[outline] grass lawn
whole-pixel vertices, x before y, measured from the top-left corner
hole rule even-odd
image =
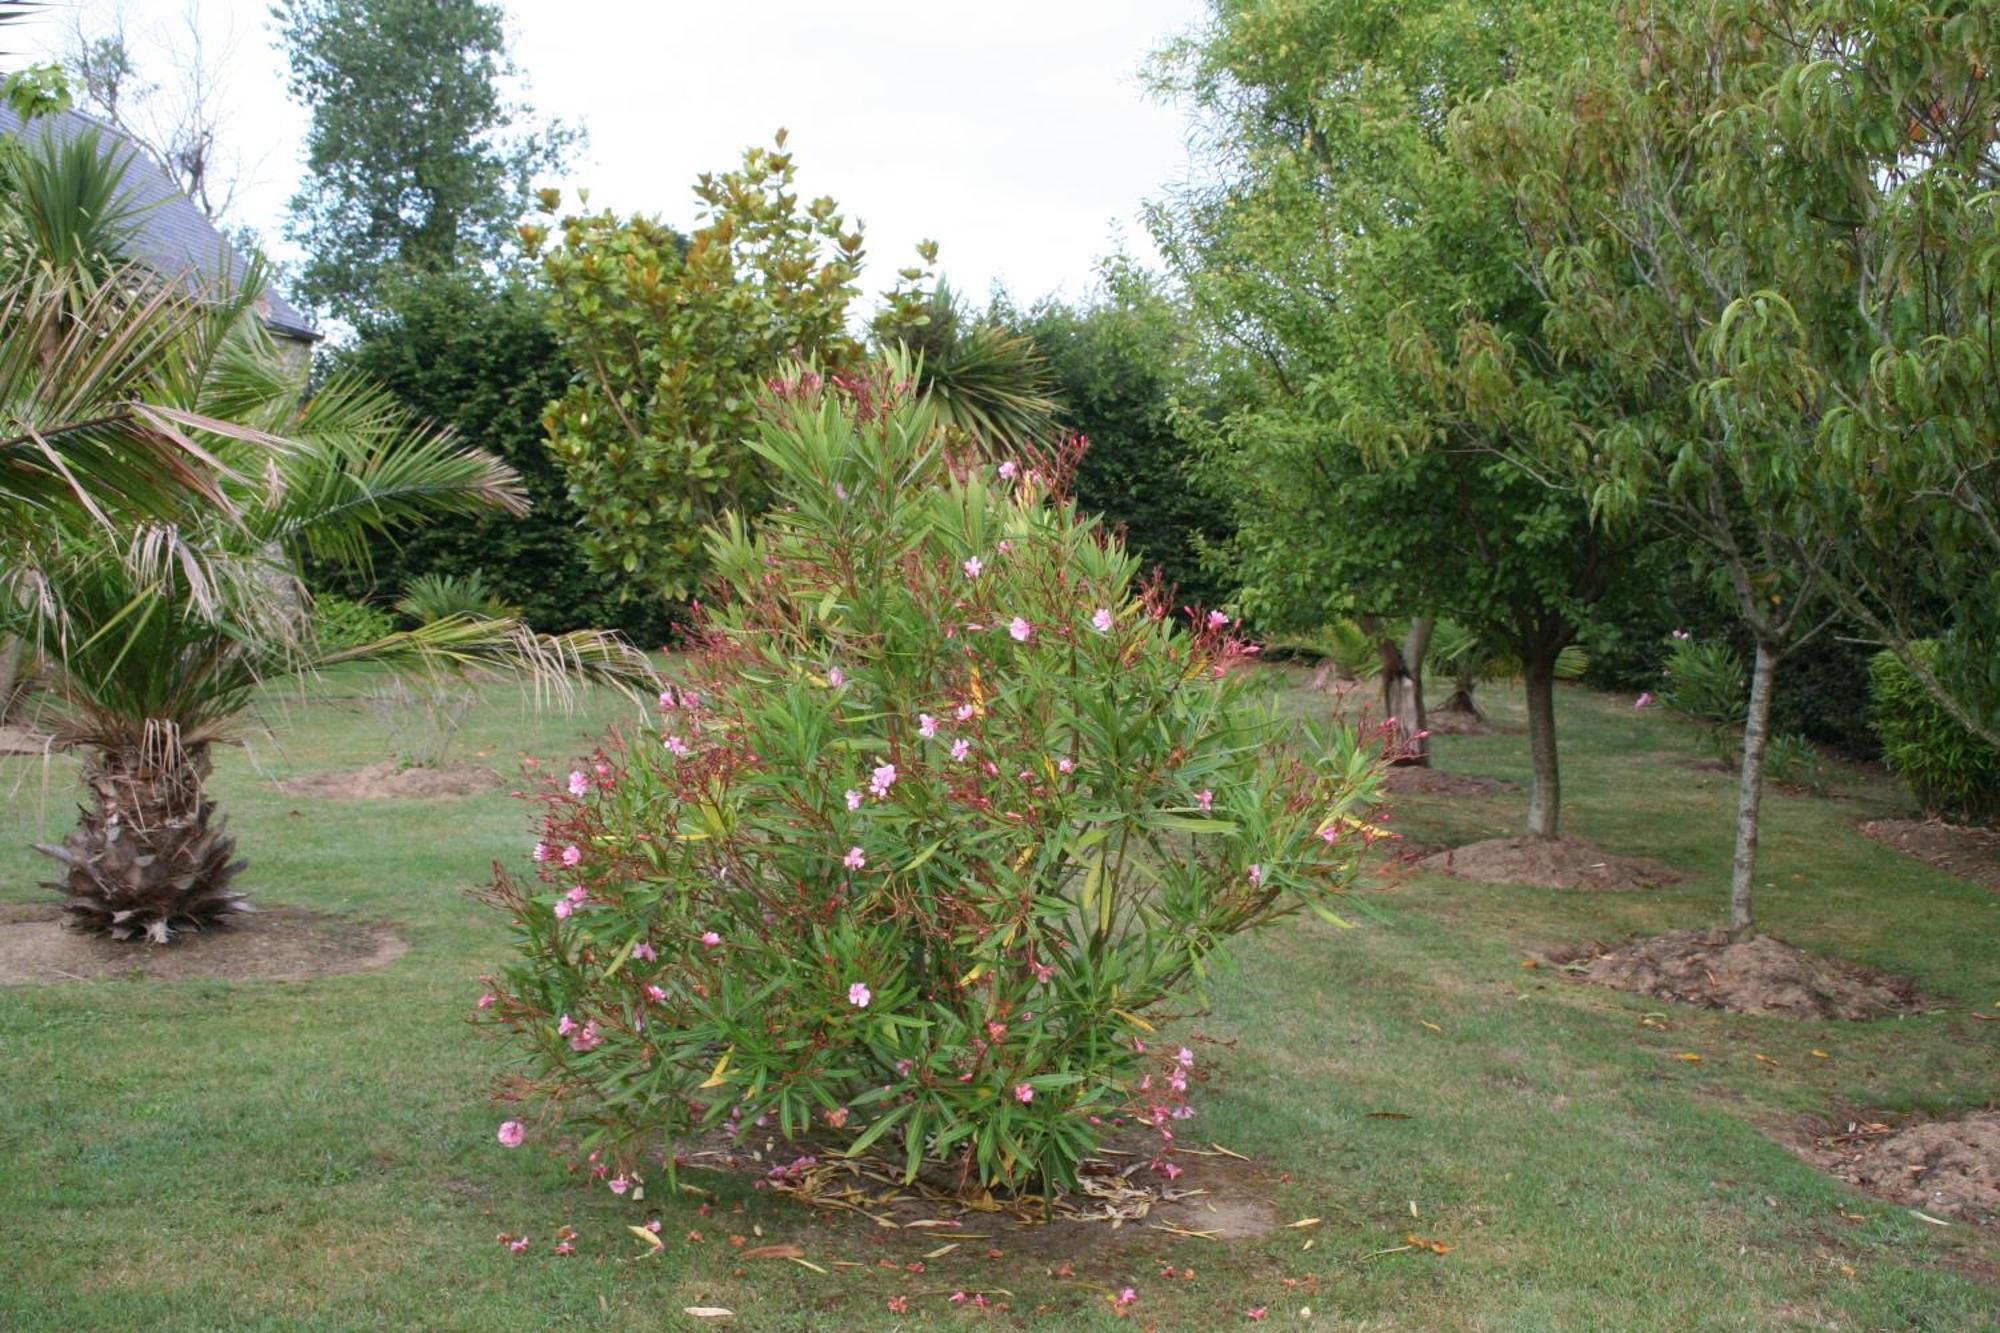
[[[1322,1217],[1320,1226],[1226,1244],[1129,1230],[1055,1256],[1032,1232],[1006,1234],[902,1270],[941,1243],[753,1192],[744,1180],[689,1173],[720,1196],[705,1217],[693,1197],[638,1205],[578,1189],[557,1159],[495,1144],[492,1081],[506,1053],[462,1021],[505,944],[501,921],[465,895],[493,859],[526,861],[531,810],[503,793],[460,799],[333,804],[283,796],[268,778],[379,761],[397,748],[364,676],[339,676],[266,707],[276,737],[221,755],[214,787],[253,866],[242,881],[259,900],[396,923],[412,948],[385,971],[302,981],[101,981],[0,991],[0,1328],[700,1327],[683,1306],[733,1308],[735,1329],[847,1329],[1028,1323],[1043,1328],[1226,1329],[1268,1306],[1268,1325],[1384,1329],[2000,1329],[2000,1237],[1960,1223],[1938,1228],[1835,1182],[1793,1156],[1776,1138],[1805,1114],[1965,1112],[2000,1095],[2000,1025],[1972,1019],[2000,1001],[2000,896],[1867,841],[1854,823],[1902,804],[1885,781],[1843,772],[1835,798],[1769,797],[1759,911],[1781,938],[1913,976],[1947,1011],[1869,1024],[1801,1023],[1674,1009],[1662,1030],[1638,1022],[1669,1007],[1520,967],[1537,946],[1714,923],[1724,910],[1733,782],[1697,766],[1693,731],[1671,717],[1575,689],[1562,694],[1569,830],[1610,850],[1656,857],[1691,872],[1685,883],[1649,893],[1587,895],[1414,876],[1369,899],[1353,930],[1293,922],[1240,946],[1190,1036],[1209,1075],[1190,1132],[1253,1158],[1284,1219]],[[0,758],[0,903],[37,902],[47,861],[24,847],[70,822],[72,763]],[[454,753],[513,772],[522,753],[565,765],[615,712],[536,718],[496,688]],[[1414,841],[1451,843],[1515,831],[1522,795],[1408,798],[1395,819]],[[1442,767],[1525,781],[1525,738],[1508,734],[1438,740]],[[782,1260],[738,1262],[729,1236],[798,1244],[824,1275]],[[626,1226],[663,1207],[665,1251],[648,1259]],[[1003,1292],[1008,1314],[952,1305],[955,1289]],[[551,1256],[552,1232],[566,1224],[581,1233],[574,1257]],[[1412,1230],[1450,1246],[1447,1254],[1396,1248]],[[1494,689],[1497,719],[1519,724],[1519,697]],[[1121,1322],[1106,1297],[1128,1284],[1140,1298]],[[536,1237],[525,1256],[495,1243],[502,1230]]]

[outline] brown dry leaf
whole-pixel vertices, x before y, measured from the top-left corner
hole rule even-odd
[[[733,1318],[734,1312],[728,1308],[705,1306],[690,1306],[683,1309],[683,1314],[702,1319],[724,1319]]]
[[[1779,1062],[1761,1053],[1754,1053],[1754,1059],[1758,1062],[1776,1067],[1779,1065]]]
[[[1444,1030],[1441,1026],[1427,1020],[1420,1020],[1421,1026],[1433,1032],[1442,1033]]]
[[[1809,1052],[1813,1057],[1823,1059],[1830,1058],[1825,1050],[1814,1049]]]
[[[1519,965],[1522,969],[1534,970],[1540,967],[1539,961],[1534,959],[1523,959]]]
[[[1852,1278],[1856,1275],[1856,1271],[1853,1266],[1846,1264],[1842,1264],[1839,1269],[1845,1277]]]
[[[921,1257],[927,1260],[939,1258],[958,1248],[960,1242],[951,1242],[926,1253]]]
[[[661,1237],[646,1227],[640,1226],[629,1226],[628,1230],[649,1244],[656,1251],[662,1250],[664,1245]]]
[[[1689,1063],[1701,1063],[1703,1058],[1700,1054],[1693,1052],[1680,1052],[1673,1057],[1677,1060]]]
[[[1248,1162],[1250,1159],[1241,1154],[1229,1149],[1218,1143],[1211,1143],[1211,1148],[1217,1152],[1240,1161]]]
[[[1411,1247],[1428,1250],[1435,1254],[1442,1255],[1450,1252],[1452,1247],[1434,1239],[1424,1237],[1411,1233],[1406,1236],[1406,1243]]]
[[[801,1257],[795,1256],[784,1256],[792,1262],[802,1267],[821,1275],[828,1275],[828,1270]]]
[[[795,1259],[803,1257],[804,1251],[800,1247],[790,1244],[774,1244],[749,1248],[742,1251],[738,1258],[745,1260],[760,1259]]]
[[[1288,1225],[1288,1229],[1305,1229],[1315,1227],[1321,1224],[1322,1218],[1316,1216],[1301,1219]]]

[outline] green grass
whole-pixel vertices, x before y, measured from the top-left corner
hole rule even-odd
[[[1562,693],[1569,829],[1609,849],[1661,858],[1691,871],[1686,883],[1646,894],[1564,894],[1417,877],[1369,900],[1353,931],[1293,922],[1238,947],[1205,1015],[1186,1024],[1210,1076],[1190,1132],[1255,1158],[1286,1219],[1322,1216],[1321,1226],[1233,1244],[1092,1232],[1061,1279],[1033,1236],[965,1246],[914,1276],[873,1266],[933,1247],[692,1172],[721,1195],[708,1218],[688,1198],[666,1205],[665,1254],[648,1260],[625,1229],[646,1207],[578,1190],[558,1160],[494,1143],[493,1079],[506,1053],[462,1021],[505,945],[502,924],[465,894],[493,861],[525,858],[531,811],[503,793],[457,801],[301,805],[264,777],[373,762],[396,749],[361,677],[341,677],[267,712],[276,736],[222,756],[214,786],[249,857],[256,898],[397,923],[413,948],[385,972],[296,982],[114,981],[0,989],[0,1328],[696,1327],[683,1305],[730,1306],[738,1329],[815,1329],[977,1325],[1007,1318],[950,1305],[951,1289],[1001,1288],[1032,1327],[1205,1329],[1243,1325],[1252,1305],[1278,1324],[1387,1329],[2000,1328],[2000,1242],[1963,1224],[1940,1229],[1839,1185],[1794,1157],[1776,1138],[1800,1115],[1853,1109],[1949,1113],[1987,1104],[2000,1086],[1995,1026],[1968,1016],[2000,999],[2000,897],[1866,841],[1853,823],[1900,800],[1867,774],[1843,774],[1838,799],[1770,798],[1760,912],[1784,939],[1913,975],[1948,1011],[1876,1024],[1803,1024],[1674,1009],[1663,1032],[1637,1021],[1670,1008],[1519,967],[1534,946],[1712,923],[1724,904],[1732,790],[1727,775],[1697,770],[1691,728],[1576,689]],[[0,759],[0,902],[36,902],[43,860],[23,847],[68,822],[72,765]],[[511,770],[522,753],[567,766],[611,715],[536,718],[496,689],[455,754]],[[1416,841],[1459,841],[1513,831],[1519,795],[1411,801],[1396,820]],[[1442,766],[1524,780],[1524,740],[1505,734],[1437,742]],[[825,1276],[782,1261],[733,1262],[728,1235],[799,1243]],[[1448,1244],[1449,1254],[1388,1253],[1411,1229]],[[1104,1297],[1128,1283],[1140,1292],[1131,1322],[1115,1320]],[[567,1223],[583,1234],[576,1257],[551,1257],[550,1233]],[[494,1241],[498,1231],[534,1233],[534,1253],[516,1257]],[[1519,722],[1518,697],[1494,690],[1499,721]],[[1161,1279],[1161,1263],[1195,1267],[1193,1280]],[[884,1309],[898,1291],[913,1297],[906,1319]]]

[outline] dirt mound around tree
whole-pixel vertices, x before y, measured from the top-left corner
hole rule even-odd
[[[1981,1224],[2000,1223],[2000,1111],[1982,1111],[1957,1119],[1913,1123],[1900,1128],[1876,1121],[1847,1120],[1837,1129],[1823,1126],[1811,1134],[1803,1150],[1808,1159],[1843,1180],[1881,1198],[1940,1217],[1953,1217]]]
[[[1488,795],[1514,789],[1512,784],[1497,779],[1444,771],[1434,767],[1417,765],[1398,765],[1388,769],[1384,776],[1383,784],[1386,790],[1393,792],[1444,795]]]
[[[390,928],[292,908],[268,908],[236,917],[237,924],[200,931],[178,931],[167,945],[134,944],[71,931],[63,923],[59,904],[0,907],[0,985],[44,984],[105,978],[159,980],[202,978],[249,979],[292,979],[375,970],[386,966],[407,951],[408,945]]]
[[[1890,819],[1870,821],[1861,826],[1865,836],[1937,867],[2000,893],[2000,830],[1954,825],[1935,820]]]
[[[1680,872],[1655,860],[1612,855],[1580,839],[1506,838],[1473,843],[1432,855],[1419,863],[1420,868],[1484,882],[1544,888],[1620,891],[1651,889],[1680,880]]]
[[[1486,719],[1479,714],[1468,710],[1448,709],[1426,713],[1425,727],[1432,735],[1477,736],[1493,734],[1497,729]]]
[[[494,769],[476,765],[456,764],[437,767],[399,767],[395,761],[384,761],[354,771],[313,773],[281,781],[276,785],[285,794],[321,798],[354,800],[456,797],[490,792],[503,784],[500,775]]]
[[[1808,953],[1767,935],[1733,945],[1723,930],[1674,932],[1613,947],[1587,946],[1549,955],[1570,974],[1596,984],[1742,1014],[1811,1019],[1867,1020],[1922,1010],[1913,982],[1858,964]]]

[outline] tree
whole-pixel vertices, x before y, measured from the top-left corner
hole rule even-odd
[[[1077,501],[1122,531],[1126,548],[1178,589],[1181,600],[1202,606],[1221,606],[1231,591],[1204,563],[1204,552],[1230,537],[1229,511],[1198,492],[1186,466],[1192,456],[1183,435],[1182,416],[1210,419],[1225,409],[1236,377],[1233,366],[1202,344],[1188,310],[1158,277],[1120,256],[1103,265],[1095,293],[1076,305],[1045,299],[1029,312],[1022,324],[1051,369],[1059,425],[1087,437],[1089,446],[1080,459],[1074,484]]]
[[[1528,816],[1532,836],[1556,837],[1561,803],[1552,692],[1557,656],[1614,581],[1630,539],[1593,528],[1583,499],[1525,477],[1511,461],[1534,420],[1482,411],[1432,349],[1472,310],[1531,345],[1540,310],[1520,276],[1505,198],[1453,159],[1445,136],[1450,110],[1463,100],[1591,48],[1606,31],[1597,7],[1432,0],[1417,5],[1321,1],[1280,7],[1218,3],[1205,30],[1163,53],[1159,84],[1194,105],[1208,146],[1207,171],[1153,213],[1154,232],[1201,313],[1261,369],[1266,399],[1202,435],[1207,489],[1232,512],[1235,533],[1225,553],[1248,614],[1301,630],[1350,613],[1379,628],[1384,711],[1406,723],[1421,754],[1423,655],[1435,617],[1449,616],[1522,661],[1536,776]],[[1523,372],[1559,375],[1556,365],[1529,362]]]
[[[602,570],[626,581],[627,596],[682,602],[693,594],[705,563],[702,530],[728,509],[754,515],[764,503],[764,468],[745,442],[764,383],[788,357],[801,357],[831,374],[854,361],[861,349],[844,327],[862,259],[862,233],[849,230],[831,197],[802,202],[794,187],[796,167],[780,130],[774,147],[749,149],[739,171],[702,176],[696,188],[702,224],[686,238],[655,218],[581,214],[523,228],[527,255],[541,263],[550,293],[552,325],[579,377],[547,410],[550,451],[567,475],[571,495],[586,520],[584,549]]]
[[[377,547],[365,575],[339,570],[314,570],[319,585],[357,596],[371,586],[397,590],[424,575],[479,575],[539,629],[559,632],[590,627],[617,628],[638,644],[661,644],[670,630],[661,607],[620,597],[624,578],[598,568],[584,555],[580,513],[568,496],[564,474],[546,448],[545,406],[566,391],[574,372],[548,322],[546,293],[525,281],[462,268],[440,273],[411,273],[386,284],[380,309],[361,317],[353,344],[341,350],[336,364],[386,387],[412,411],[504,461],[519,474],[532,508],[525,518],[496,511],[436,520]]]
[[[377,302],[384,274],[397,267],[446,270],[467,259],[496,259],[529,203],[531,178],[557,169],[577,142],[577,133],[553,121],[534,132],[517,132],[529,110],[503,97],[499,82],[515,72],[508,55],[502,7],[493,0],[277,0],[272,9],[290,64],[290,94],[310,111],[304,184],[292,201],[288,235],[308,253],[295,285],[301,299],[351,320]]]
[[[1753,643],[1754,667],[1744,730],[1729,926],[1733,941],[1755,935],[1752,895],[1772,687],[1781,661],[1826,624],[1828,570],[1845,537],[1817,484],[1820,431],[1831,403],[1824,371],[1869,342],[1843,249],[1821,219],[1842,217],[1846,183],[1788,153],[1778,113],[1789,53],[1813,45],[1804,9],[1775,3],[1628,9],[1615,61],[1580,63],[1549,85],[1502,89],[1466,114],[1459,136],[1464,161],[1510,191],[1548,317],[1552,349],[1595,366],[1602,379],[1569,403],[1580,428],[1560,459],[1605,514],[1648,512],[1720,584]]]

